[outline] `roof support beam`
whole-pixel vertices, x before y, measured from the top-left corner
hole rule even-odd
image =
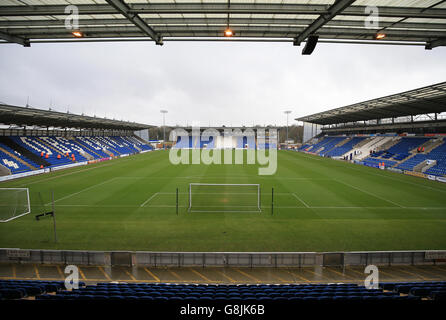
[[[338,0],[328,9],[328,13],[321,15],[310,25],[301,33],[296,37],[294,41],[294,45],[298,46],[310,35],[315,33],[329,21],[333,19],[334,17],[345,9],[352,4],[356,0]]]
[[[132,4],[126,5],[130,8],[129,13],[143,14],[171,13],[186,14],[236,13],[243,14],[292,14],[319,15],[328,14],[327,5],[305,4],[254,4],[234,3],[228,8],[227,2],[222,1],[221,3],[144,3]],[[0,16],[33,16],[64,15],[65,5],[37,5],[33,6],[0,6]],[[446,14],[446,9],[442,8],[433,8],[429,9],[405,7],[384,7],[379,7],[379,13],[380,17],[389,17],[434,18],[443,19]],[[113,14],[119,13],[116,9],[107,4],[81,5],[77,5],[80,15]],[[358,6],[352,5],[339,14],[343,15],[358,16],[369,16],[365,11],[366,6]]]
[[[205,36],[221,36],[221,26],[217,25],[208,26],[204,25],[190,25],[186,28],[181,25],[159,25],[157,28],[158,32],[165,34],[166,37],[179,36],[186,36],[190,33],[192,37],[198,35]],[[238,33],[241,37],[245,32],[247,36],[258,36],[255,34],[279,34],[280,37],[286,38],[290,38],[295,34],[303,32],[305,28],[301,26],[289,27],[277,25],[266,26],[257,26],[243,25],[237,27]],[[135,26],[116,26],[112,27],[102,26],[94,26],[92,27],[83,27],[82,31],[89,35],[89,37],[107,36],[112,37],[124,36],[128,37],[137,36],[148,35]],[[323,27],[318,32],[321,39],[331,39],[335,36],[340,40],[364,38],[362,39],[372,38],[375,33],[374,30],[353,28],[339,28],[333,27],[327,28]],[[53,37],[57,38],[64,37],[72,37],[65,27],[55,27],[53,28],[12,28],[8,29],[11,35],[20,36],[29,36],[29,38],[43,38]],[[426,38],[426,32],[415,30],[389,30],[386,37],[393,41],[414,41],[423,42]],[[429,35],[433,37],[446,37],[446,31],[429,31]],[[380,42],[385,44],[385,41]]]
[[[25,47],[30,47],[30,43],[29,40],[18,36],[11,35],[5,32],[1,31],[0,32],[0,39],[2,39],[12,43],[16,43],[24,46]]]
[[[430,50],[437,47],[442,46],[446,46],[446,38],[441,38],[439,39],[433,40],[426,43],[425,49],[428,50]]]
[[[171,18],[157,18],[143,19],[146,23],[150,22],[153,25],[165,24],[186,25],[204,25],[208,24],[223,25],[227,25],[227,18],[197,18],[193,17]],[[278,18],[238,18],[231,17],[231,25],[238,24],[247,24],[260,25],[264,24],[271,25],[277,24],[279,25],[302,26],[306,26],[312,23],[313,19],[300,19]],[[0,21],[0,27],[27,27],[32,26],[37,27],[60,26],[64,26],[65,21],[61,19],[57,20],[47,20],[8,20]],[[78,21],[80,26],[111,25],[131,25],[132,22],[124,18],[93,19],[87,18],[82,18]],[[420,30],[427,29],[430,31],[435,30],[446,30],[446,23],[429,23],[407,22],[398,23],[398,28],[416,29]],[[363,21],[359,20],[334,20],[327,22],[326,26],[337,27],[337,26],[346,27],[364,27]],[[385,28],[390,27],[395,23],[391,22],[380,22],[380,27]]]
[[[136,26],[143,32],[153,39],[157,45],[163,45],[163,40],[161,36],[157,33],[142,19],[135,13],[129,13],[130,8],[123,1],[119,0],[106,0],[107,2],[122,14]]]

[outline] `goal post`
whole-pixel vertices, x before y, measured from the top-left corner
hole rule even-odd
[[[29,195],[29,188],[0,188],[0,222],[7,222],[25,215],[31,212],[30,200]]]
[[[201,183],[189,183],[189,201],[188,212],[261,212],[260,185],[258,184],[223,184]]]

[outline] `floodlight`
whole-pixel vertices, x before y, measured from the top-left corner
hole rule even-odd
[[[386,34],[382,33],[378,33],[375,35],[375,39],[378,40],[384,39],[386,36]]]
[[[227,37],[231,37],[235,35],[235,33],[228,27],[224,32],[224,36]]]
[[[77,38],[80,38],[84,36],[83,32],[82,32],[78,30],[74,30],[76,31],[72,31],[72,35]]]

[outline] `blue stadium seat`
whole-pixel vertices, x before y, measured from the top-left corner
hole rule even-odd
[[[112,284],[102,283],[85,287],[70,291],[64,290],[59,286],[61,282],[36,282],[28,281],[16,282],[5,280],[0,282],[0,294],[2,299],[20,299],[30,295],[36,295],[37,300],[140,300],[161,302],[166,301],[187,301],[191,302],[204,301],[231,301],[235,302],[244,301],[298,301],[302,299],[306,301],[338,301],[405,300],[418,300],[422,297],[431,297],[431,299],[443,299],[446,288],[446,282],[382,283],[378,290],[370,290],[355,284],[332,284],[328,285],[316,284],[305,285],[295,284],[283,286],[279,285],[246,285],[242,286],[218,285],[190,285],[142,284]],[[48,284],[51,289],[57,288],[56,294],[52,295],[46,294],[44,290]],[[393,290],[393,292],[383,292],[383,289]],[[400,292],[409,295],[400,296]]]
[[[343,145],[339,147],[334,148],[325,154],[326,156],[333,157],[337,157],[341,156],[355,148],[353,147],[363,141],[367,137],[353,137],[352,139]]]

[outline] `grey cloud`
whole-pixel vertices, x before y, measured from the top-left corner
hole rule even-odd
[[[338,45],[319,44],[312,56],[300,56],[300,48],[290,44],[244,43],[176,43],[168,42],[162,48],[151,43],[121,43],[38,45],[28,48],[12,45],[0,45],[0,101],[13,104],[23,105],[29,95],[31,105],[48,109],[51,100],[56,110],[92,114],[159,125],[163,119],[158,111],[162,108],[169,110],[166,121],[170,124],[190,124],[194,121],[199,121],[204,125],[221,125],[284,124],[286,118],[282,112],[287,109],[293,110],[292,118],[443,81],[446,73],[446,49],[441,47],[428,52],[421,47]]]

